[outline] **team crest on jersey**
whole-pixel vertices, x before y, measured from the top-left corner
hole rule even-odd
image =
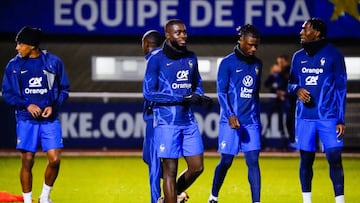
[[[189,60],[188,63],[190,68],[193,68],[193,64],[192,60]]]
[[[227,144],[226,145],[226,141],[222,141],[221,144],[221,149],[224,149],[225,148]]]
[[[259,74],[259,67],[255,67],[256,76],[257,75]]]
[[[322,66],[326,65],[325,64],[325,58],[323,56],[320,60],[321,67]]]

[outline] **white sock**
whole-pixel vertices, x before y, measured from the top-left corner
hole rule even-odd
[[[303,199],[303,203],[312,203],[311,196],[311,192],[304,192],[302,193]]]
[[[345,195],[340,195],[335,197],[335,202],[338,203],[345,203],[344,196]]]
[[[49,199],[50,192],[52,188],[52,187],[47,185],[44,183],[43,185],[42,192],[40,196],[41,199]]]
[[[32,192],[27,192],[29,193],[22,193],[23,199],[24,199],[24,203],[32,203]]]
[[[210,192],[209,200],[213,200],[218,201],[218,197],[213,196]]]

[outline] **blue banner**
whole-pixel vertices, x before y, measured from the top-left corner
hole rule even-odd
[[[249,23],[258,27],[263,36],[296,35],[300,32],[302,23],[311,17],[320,17],[328,24],[329,30],[328,36],[333,38],[354,37],[360,37],[360,1],[327,0],[207,0],[87,0],[2,0],[0,10],[0,33],[16,33],[23,25],[28,25],[41,28],[48,34],[108,35],[141,35],[149,29],[156,29],[162,31],[166,21],[172,18],[178,18],[183,20],[187,26],[190,35],[207,36],[223,36],[234,35],[237,26]]]
[[[145,135],[145,123],[142,112],[143,102],[122,102],[114,103],[80,102],[67,102],[63,107],[59,117],[62,127],[62,131],[63,141],[66,149],[142,149],[143,140]],[[217,142],[219,123],[219,105],[216,103],[211,110],[205,110],[201,107],[195,107],[194,109],[200,132],[203,136],[204,147],[207,149],[217,149]],[[0,141],[0,149],[15,149],[16,143],[16,128],[14,114],[14,110],[7,105],[0,99],[0,128],[1,132]],[[269,110],[270,105],[263,104],[264,108],[262,109],[261,118],[262,125],[264,126],[262,134],[267,138],[269,145],[271,140],[278,139],[281,137],[279,129],[278,116],[275,112],[270,118],[267,114]]]

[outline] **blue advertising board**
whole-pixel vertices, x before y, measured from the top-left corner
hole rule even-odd
[[[145,135],[145,124],[142,111],[143,106],[143,102],[121,102],[111,103],[89,102],[67,102],[63,107],[59,117],[62,127],[62,131],[63,141],[66,149],[142,149],[143,140]],[[203,136],[203,140],[205,149],[217,149],[217,142],[219,122],[219,105],[215,104],[210,110],[206,110],[201,107],[195,107],[194,109],[200,132]],[[0,149],[15,149],[16,143],[16,138],[14,110],[7,105],[0,98],[0,127],[1,133],[0,140]],[[265,138],[277,139],[281,137],[278,127],[278,120],[275,114],[270,118],[266,115],[267,109],[271,105],[262,105],[261,121],[264,127],[263,131]]]
[[[162,31],[166,21],[172,18],[178,18],[184,21],[191,35],[206,36],[221,36],[234,35],[236,26],[248,24],[256,25],[264,36],[291,35],[298,35],[303,22],[311,17],[320,17],[328,24],[328,36],[334,38],[353,37],[360,38],[360,1],[330,0],[211,0],[85,0],[2,0],[0,8],[0,33],[16,33],[23,25],[28,25],[42,28],[47,34],[112,35],[141,35],[149,29],[156,29]]]

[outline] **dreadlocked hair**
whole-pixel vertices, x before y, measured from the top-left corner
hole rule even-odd
[[[247,25],[237,27],[236,30],[237,31],[239,36],[241,37],[249,35],[254,38],[260,38],[260,33],[256,27],[252,25],[248,24],[245,24]]]

